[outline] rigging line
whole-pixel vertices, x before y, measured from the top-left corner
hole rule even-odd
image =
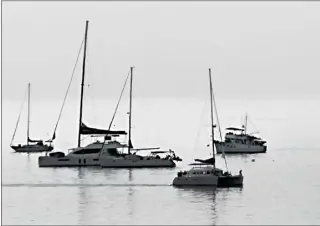
[[[89,118],[93,118],[93,122],[95,125],[97,121],[96,106],[95,108],[96,105],[94,97],[95,95],[95,84],[93,76],[89,76],[93,74],[94,74],[94,69],[93,71],[90,62],[91,57],[90,56],[90,51],[88,51],[89,47],[89,42],[87,42],[86,47],[87,48],[86,53],[86,69],[85,67],[86,81],[88,81],[84,85],[86,88],[87,95],[84,95],[84,103],[87,103],[89,106],[88,102],[90,101],[90,103],[91,107],[89,112],[86,113],[91,113],[89,114],[94,116]]]
[[[214,94],[212,91],[214,105],[215,107],[215,111],[217,120],[218,126],[220,137],[221,142],[223,142],[222,137],[221,127],[220,124],[218,114],[216,103],[214,95]],[[229,171],[228,169],[226,157],[223,148],[224,150],[224,146],[222,146],[222,157],[224,158],[227,171]],[[211,138],[214,139],[214,137]]]
[[[22,110],[23,108],[26,97],[27,92],[28,88],[25,92],[25,94],[23,100],[21,104],[19,115],[17,120],[15,129],[13,135],[10,145],[11,146],[13,142],[17,129],[20,119]]]
[[[89,135],[85,137],[80,140],[82,141],[86,139],[92,135]]]
[[[108,130],[110,130],[114,119],[119,105],[122,96],[127,83],[127,81],[129,77],[130,74],[131,68],[130,71],[129,71],[127,76],[123,87],[118,101],[116,108],[111,121],[109,125]],[[99,152],[99,157],[101,156],[105,143],[104,141],[101,147],[100,154]]]
[[[83,39],[79,50],[75,65],[74,66],[71,78],[69,82],[68,88],[65,96],[63,102],[59,115],[54,131],[54,135],[55,134],[58,124],[60,120],[63,108],[65,104],[68,93],[70,89],[71,84],[75,73],[75,71],[78,61],[81,51],[84,41],[84,39]]]
[[[257,132],[258,134],[259,132],[259,131],[252,121],[251,121],[249,117],[247,117],[247,120],[250,122]]]
[[[118,107],[120,103],[122,96],[128,80],[130,73],[130,71],[129,71],[123,87],[121,92],[120,97],[117,104],[116,108],[111,121],[109,125],[108,131],[109,130],[110,130],[111,127],[115,117],[116,113],[118,109]]]
[[[208,101],[209,98],[207,98],[203,107],[200,119],[200,125],[199,125],[197,134],[193,150],[195,153],[196,149],[197,142],[198,140],[200,135],[201,127],[203,125],[201,125],[203,117]]]

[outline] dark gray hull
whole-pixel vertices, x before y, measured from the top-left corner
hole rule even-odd
[[[218,187],[242,187],[243,185],[243,176],[239,175],[235,175],[237,176],[219,176],[218,179]]]

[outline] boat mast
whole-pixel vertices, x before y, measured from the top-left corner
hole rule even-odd
[[[131,67],[130,70],[131,73],[130,78],[130,92],[129,109],[129,124],[128,141],[128,154],[130,154],[130,150],[132,145],[131,138],[131,121],[132,113],[131,115],[132,111],[132,89],[133,73],[133,67]]]
[[[30,125],[30,83],[28,83],[28,112],[27,127],[27,145],[29,145],[29,133],[30,127],[29,129]]]
[[[244,130],[245,128],[244,134],[246,134],[247,130],[247,114],[246,112],[245,119],[245,127]]]
[[[85,68],[86,54],[87,38],[87,34],[89,21],[86,21],[85,33],[84,50],[83,62],[82,73],[81,91],[80,104],[80,111],[79,124],[78,141],[78,147],[80,147],[81,139],[81,131],[82,117],[83,99],[83,90],[84,86]]]
[[[212,136],[212,150],[213,158],[215,158],[214,147],[214,128],[213,113],[213,98],[212,85],[211,72],[211,68],[209,68],[209,72],[210,88],[210,94],[211,110],[211,128],[212,132],[211,130]],[[215,167],[215,164],[214,165]]]

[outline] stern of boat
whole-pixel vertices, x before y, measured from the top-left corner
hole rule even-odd
[[[218,187],[242,187],[243,185],[243,181],[244,177],[240,174],[241,175],[225,176],[219,176],[218,181]]]

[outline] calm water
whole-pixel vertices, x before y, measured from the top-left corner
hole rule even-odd
[[[133,128],[133,144],[137,147],[159,146],[175,150],[184,160],[176,169],[131,169],[69,168],[38,168],[37,161],[39,155],[14,154],[9,147],[10,141],[19,109],[19,103],[3,103],[2,173],[2,202],[3,224],[23,225],[28,224],[77,224],[88,225],[103,224],[108,225],[123,224],[183,224],[187,225],[238,224],[320,224],[320,210],[318,206],[320,202],[320,160],[319,135],[317,129],[320,125],[318,118],[320,112],[319,101],[289,102],[251,102],[244,103],[221,101],[220,119],[223,127],[241,124],[241,116],[247,111],[261,134],[268,142],[269,149],[266,154],[236,156],[227,157],[230,171],[237,172],[242,169],[244,177],[244,188],[220,189],[180,189],[169,186],[179,170],[188,168],[187,164],[195,157],[204,158],[209,155],[210,149],[206,147],[209,135],[208,118],[203,102],[197,102],[192,100],[178,101],[147,102],[143,103],[136,100]],[[31,138],[49,137],[55,122],[60,104],[44,103],[40,105],[33,104],[31,120]],[[67,107],[59,125],[55,146],[57,150],[65,150],[76,145],[77,107]],[[114,102],[107,106],[102,103],[102,107],[94,112],[98,113],[94,121],[87,112],[84,120],[91,125],[100,125],[104,128],[111,116],[110,109],[114,109]],[[25,115],[18,130],[15,143],[25,141]],[[118,118],[123,127],[127,124],[125,108]],[[223,168],[223,160],[217,157],[218,166]]]
[[[320,150],[270,151],[266,154],[228,157],[230,167],[233,171],[242,168],[245,178],[243,188],[221,189],[187,189],[175,188],[170,185],[179,168],[185,167],[185,163],[174,169],[131,169],[70,168],[42,169],[37,167],[37,155],[30,156],[19,154],[8,153],[4,154],[4,160],[12,164],[9,172],[4,167],[3,176],[3,199],[2,203],[3,213],[3,224],[81,224],[85,225],[104,224],[188,224],[192,225],[227,224],[320,224],[320,211],[317,207],[320,201],[320,168],[319,164]],[[252,162],[253,157],[256,161]]]

